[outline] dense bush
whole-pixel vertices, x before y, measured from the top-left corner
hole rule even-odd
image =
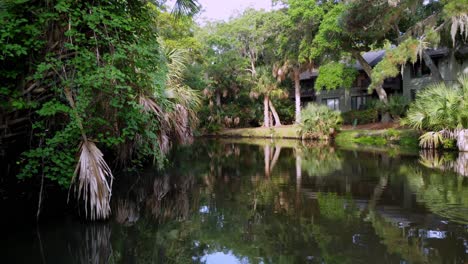
[[[416,99],[410,106],[406,117],[403,121],[403,123],[417,129],[432,131],[425,134],[421,137],[421,146],[429,148],[436,148],[443,145],[444,139],[455,139],[463,130],[468,128],[468,78],[465,76],[459,79],[459,84],[450,86],[443,83],[432,85],[418,92]]]
[[[300,133],[301,131],[302,138],[311,139],[320,139],[327,140],[334,135],[335,131],[339,128],[342,122],[342,118],[340,112],[331,110],[326,106],[313,103],[309,103],[301,112],[302,119]]]
[[[398,119],[404,116],[405,116],[406,112],[407,111],[409,102],[407,98],[401,95],[393,95],[389,97],[388,104],[382,106],[381,113],[388,112],[389,112],[392,118],[394,119]]]
[[[354,124],[354,123],[356,119],[356,124],[364,124],[373,123],[378,121],[378,111],[375,109],[366,109],[364,110],[355,110],[343,113],[342,112],[342,116],[344,124]]]

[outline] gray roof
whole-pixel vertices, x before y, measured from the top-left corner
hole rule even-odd
[[[381,61],[385,54],[385,50],[380,50],[376,51],[373,51],[367,52],[363,54],[363,58],[369,63],[371,67],[374,67],[377,63]],[[305,80],[310,79],[313,77],[317,77],[319,73],[318,69],[316,68],[309,70],[305,71],[300,74],[300,80]],[[361,70],[363,69],[359,62],[357,62],[352,66],[357,70]]]
[[[386,52],[385,50],[376,50],[378,51],[373,51],[367,52],[363,54],[363,57],[369,64],[372,67],[376,66],[383,58],[385,56]],[[429,49],[428,48],[427,53],[432,57],[444,56],[448,54],[449,50],[448,48],[438,48],[436,49]],[[300,74],[300,80],[303,80],[310,79],[313,77],[317,77],[319,73],[318,69],[314,68],[315,69],[305,71]],[[363,70],[363,69],[360,63],[356,62],[353,66],[356,70]]]

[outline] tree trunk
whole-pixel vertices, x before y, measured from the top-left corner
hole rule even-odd
[[[269,105],[270,109],[273,114],[273,115],[275,122],[275,126],[280,126],[282,125],[280,119],[280,118],[271,100],[269,100]]]
[[[371,66],[369,64],[362,56],[359,51],[356,51],[352,52],[353,57],[358,61],[370,79],[372,79],[372,74],[373,70]],[[388,103],[388,99],[386,91],[384,89],[381,84],[374,88],[379,97],[379,100],[383,102],[386,106]],[[391,117],[389,112],[387,111],[388,112],[383,113],[381,122],[386,123],[387,123],[391,121]]]
[[[269,98],[266,94],[264,97],[264,127],[268,128],[270,123],[269,116]]]
[[[457,136],[457,145],[459,149],[460,152],[468,152],[468,129],[464,129],[459,132]]]
[[[296,123],[300,123],[301,121],[301,95],[300,76],[300,69],[297,67],[295,67],[293,71],[294,76],[295,92],[295,121]]]
[[[424,61],[427,67],[430,69],[432,76],[436,82],[442,82],[443,80],[443,79],[440,72],[438,68],[432,59],[426,51],[427,50],[423,50],[422,53],[422,58]]]
[[[273,127],[274,123],[273,125],[273,116],[271,111],[269,111],[269,118],[270,124],[269,122],[269,127]]]
[[[216,106],[220,107],[221,105],[221,95],[219,91],[216,91]]]
[[[372,74],[373,70],[371,66],[369,64],[362,56],[359,51],[356,51],[352,52],[352,54],[357,61],[358,59],[358,61],[370,79],[372,79]],[[380,84],[379,86],[375,88],[376,91],[379,97],[380,101],[384,102],[386,105],[388,102],[387,94],[386,92]]]

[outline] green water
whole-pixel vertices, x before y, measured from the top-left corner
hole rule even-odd
[[[17,226],[9,227],[16,232],[1,242],[2,263],[468,263],[468,178],[457,173],[456,154],[449,156],[400,156],[391,154],[342,150],[323,145],[305,145],[295,141],[273,142],[266,140],[258,140],[249,142],[198,140],[192,146],[178,149],[169,158],[169,168],[162,172],[152,168],[118,178],[112,201],[113,215],[110,221],[90,224],[78,221],[74,218],[58,219],[43,224],[33,231]]]

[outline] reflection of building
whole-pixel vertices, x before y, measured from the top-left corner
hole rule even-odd
[[[309,70],[304,72],[300,75],[301,83],[301,99],[303,103],[314,102],[325,104],[330,108],[344,112],[362,109],[365,104],[371,99],[379,99],[375,91],[370,94],[367,89],[371,81],[363,70],[361,64],[357,63],[353,67],[358,71],[358,75],[351,89],[346,89],[342,88],[329,91],[324,90],[317,92],[314,88],[315,82],[319,73],[317,69]],[[434,78],[431,74],[430,69],[426,66],[424,62],[419,61],[414,64],[408,63],[403,68],[402,74],[394,78],[389,78],[385,80],[383,87],[389,96],[396,94],[404,95],[407,99],[414,99],[416,92],[431,83],[435,82]],[[437,50],[426,50],[439,70],[443,79],[448,83],[452,83],[456,81],[459,73],[468,71],[468,60],[466,59],[468,52],[468,48],[461,49],[455,53],[445,47]],[[379,63],[385,55],[385,50],[367,52],[362,55],[372,68]],[[293,97],[293,92],[289,94]]]

